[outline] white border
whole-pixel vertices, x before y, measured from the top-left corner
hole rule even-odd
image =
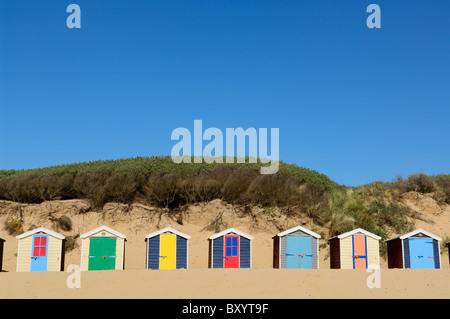
[[[214,235],[210,236],[209,239],[213,239],[212,240],[225,235],[232,232],[244,237],[250,240],[253,240],[254,238],[254,237],[250,235],[237,230],[233,228],[230,228]]]
[[[342,234],[341,234],[332,238],[330,238],[330,240],[337,237],[337,238],[342,239],[350,236],[360,232],[361,233],[365,235],[373,238],[379,240],[381,240],[381,237],[367,231],[363,229],[359,228],[356,229]]]
[[[170,227],[166,227],[166,228],[160,230],[149,234],[144,238],[151,238],[164,233],[165,232],[171,232],[177,235],[186,239],[191,239],[191,236],[188,235],[178,231]]]
[[[299,230],[300,230],[316,238],[320,238],[322,237],[318,234],[301,226],[297,226],[295,227],[279,233],[278,232],[277,236],[281,237],[296,231]]]
[[[63,239],[65,239],[65,236],[49,230],[43,227],[40,227],[35,229],[19,235],[15,237],[18,239],[22,239],[31,235],[33,235],[39,232],[43,232],[47,234],[62,240]]]
[[[81,240],[81,254],[80,267],[80,271],[83,271],[83,251],[84,253],[83,246],[84,242],[85,241]]]
[[[413,231],[396,237],[395,237],[385,241],[390,241],[396,239],[402,239],[402,240],[413,236],[419,233],[423,233],[423,234],[428,236],[439,241],[443,240],[441,238],[426,231],[422,229],[417,229]]]
[[[107,231],[115,235],[124,239],[126,238],[126,236],[104,225],[103,225],[80,236],[80,238],[84,239],[85,238],[90,236],[103,230]]]

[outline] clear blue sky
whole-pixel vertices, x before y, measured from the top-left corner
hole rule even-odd
[[[319,171],[339,183],[356,186],[378,180],[389,181],[398,174],[450,174],[450,0],[345,1],[275,0],[271,1],[193,0],[174,1],[76,0],[0,0],[0,169],[32,168],[83,161],[169,154],[175,142],[170,139],[172,130],[178,127],[193,129],[194,118],[203,120],[203,127],[234,128],[280,128],[280,160]],[[81,29],[68,29],[66,8],[71,2],[81,6]],[[374,2],[381,7],[381,29],[368,29],[366,7]]]

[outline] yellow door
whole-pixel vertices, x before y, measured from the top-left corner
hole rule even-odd
[[[160,237],[160,269],[176,269],[176,234],[161,234]]]

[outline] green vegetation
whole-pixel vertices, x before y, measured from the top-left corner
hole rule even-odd
[[[21,220],[16,220],[12,219],[14,220],[9,220],[5,221],[4,227],[8,232],[9,235],[18,235],[22,233],[23,233],[23,224]]]
[[[65,241],[65,247],[64,245],[65,252],[67,252],[71,251],[77,247],[78,246],[76,242],[79,237],[79,234],[78,234],[74,236],[66,236]]]
[[[64,215],[60,217],[55,219],[54,220],[54,221],[58,229],[60,229],[64,231],[71,231],[72,229],[72,222],[70,218],[68,216]]]
[[[316,193],[320,197],[334,189],[341,187],[324,175],[311,170],[281,162],[277,175],[259,175],[260,164],[244,163],[240,164],[174,163],[170,157],[158,157],[144,158],[136,158],[111,161],[97,161],[26,170],[0,170],[0,199],[24,203],[38,203],[49,200],[82,198],[88,199],[94,208],[101,208],[107,201],[116,201],[127,204],[138,201],[168,208],[179,206],[186,203],[199,202],[220,198],[231,202],[242,203],[249,200],[255,204],[266,206],[274,205],[278,206],[293,205],[295,200],[289,196],[297,194],[296,198],[307,196],[311,199],[305,199],[305,205],[309,205]]]
[[[0,180],[23,178],[66,177],[71,178],[71,177],[91,173],[101,173],[118,175],[138,179],[152,175],[168,175],[185,177],[195,175],[201,172],[212,172],[225,169],[224,168],[236,170],[258,171],[263,164],[257,163],[248,163],[248,158],[246,158],[246,163],[239,164],[215,163],[209,164],[204,162],[200,163],[189,163],[181,163],[177,164],[173,162],[170,156],[163,157],[141,157],[116,160],[94,161],[55,166],[43,168],[24,170],[0,170]],[[330,190],[338,186],[335,182],[331,181],[328,177],[315,171],[282,162],[281,161],[277,175],[283,175],[292,176],[304,181],[325,189]]]
[[[97,161],[26,170],[0,170],[0,199],[24,203],[39,203],[47,200],[68,199],[88,199],[93,209],[101,209],[106,202],[118,202],[126,204],[138,202],[173,210],[187,204],[204,202],[216,199],[220,199],[232,204],[243,206],[247,209],[252,206],[264,207],[264,214],[270,213],[273,207],[279,207],[286,215],[297,214],[307,217],[318,227],[328,230],[328,238],[353,229],[357,227],[361,227],[386,239],[393,233],[402,233],[411,230],[411,221],[412,213],[407,206],[402,204],[403,195],[407,192],[412,191],[431,195],[439,204],[450,203],[450,175],[428,176],[424,174],[412,175],[406,179],[399,177],[390,183],[375,182],[357,187],[347,187],[336,183],[324,175],[312,170],[281,162],[277,173],[272,175],[261,175],[259,171],[261,164],[247,163],[233,164],[184,163],[176,164],[168,157],[135,158],[106,161]],[[71,229],[71,222],[63,217],[56,221],[61,229]],[[12,224],[6,227],[15,232],[20,230],[18,225]]]

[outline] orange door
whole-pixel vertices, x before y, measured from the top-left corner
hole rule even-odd
[[[366,236],[362,235],[354,235],[353,238],[353,253],[354,269],[366,269],[367,267],[367,261],[366,240]]]

